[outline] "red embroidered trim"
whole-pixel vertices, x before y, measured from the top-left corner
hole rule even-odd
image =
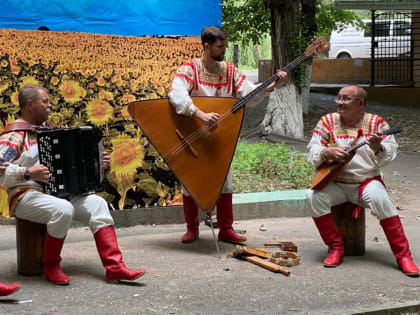
[[[25,189],[24,189],[18,192],[13,196],[10,198],[9,205],[9,210],[12,209],[13,209],[14,205],[17,200],[18,197],[30,190],[34,190],[31,188],[27,188]]]
[[[0,141],[0,145],[4,145],[2,144],[9,146],[7,147],[11,147],[18,151],[18,147],[17,145],[12,143],[8,141]]]
[[[195,81],[191,80],[191,78],[184,74],[175,74],[175,77],[180,77],[186,79],[190,84],[194,85],[194,82]]]
[[[236,89],[235,88],[235,92],[236,94],[238,90],[239,90],[246,78],[246,77],[247,76],[243,75]]]
[[[359,204],[361,204],[361,199],[363,192],[368,184],[373,180],[377,180],[382,183],[385,188],[386,188],[385,184],[382,179],[380,175],[377,175],[376,177],[370,178],[365,179],[363,183],[360,185],[358,193]],[[361,208],[360,206],[356,206],[353,211],[352,216],[356,219],[360,218],[361,212]]]

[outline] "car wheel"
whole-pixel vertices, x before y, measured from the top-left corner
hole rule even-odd
[[[342,59],[349,59],[352,57],[347,53],[340,53],[337,57],[337,58]]]

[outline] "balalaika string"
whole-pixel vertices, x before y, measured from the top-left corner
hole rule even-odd
[[[244,106],[253,98],[260,93],[273,82],[277,80],[278,76],[275,74],[268,79],[247,95],[239,100],[233,105],[231,109],[226,111],[222,113],[218,121],[220,123],[234,113]],[[186,147],[192,143],[215,126],[203,125],[187,137],[179,144],[167,152],[164,156],[165,160],[169,161]],[[310,50],[309,49],[309,53],[305,53],[300,56],[281,69],[282,71],[287,72],[306,59],[310,56],[319,48],[319,45]]]

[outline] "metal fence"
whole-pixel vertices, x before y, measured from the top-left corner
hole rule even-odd
[[[410,13],[392,11],[379,13],[372,11],[372,22],[367,24],[369,30],[365,32],[365,36],[371,36],[371,85],[392,85],[409,86],[413,85],[413,74],[414,56],[413,35],[416,30],[420,28],[420,23],[413,22]]]

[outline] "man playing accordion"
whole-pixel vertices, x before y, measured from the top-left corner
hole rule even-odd
[[[5,167],[4,172],[0,174],[0,184],[5,185],[8,191],[10,211],[15,217],[47,225],[47,233],[44,246],[43,267],[43,273],[48,280],[58,285],[68,285],[70,280],[60,268],[61,252],[67,232],[73,219],[89,226],[93,234],[101,260],[106,270],[106,278],[108,282],[115,283],[121,280],[134,280],[145,274],[145,269],[132,270],[126,267],[122,259],[122,255],[118,247],[113,218],[110,214],[106,200],[94,194],[75,196],[68,199],[61,199],[44,193],[40,183],[50,181],[50,170],[39,162],[39,156],[36,138],[36,132],[29,127],[46,125],[51,107],[47,90],[43,87],[32,85],[25,85],[19,92],[19,102],[21,117],[17,122],[28,126],[27,130],[21,128],[5,127],[5,131],[0,136],[0,161]],[[104,152],[103,161],[103,167],[108,169],[110,162],[110,156]]]

